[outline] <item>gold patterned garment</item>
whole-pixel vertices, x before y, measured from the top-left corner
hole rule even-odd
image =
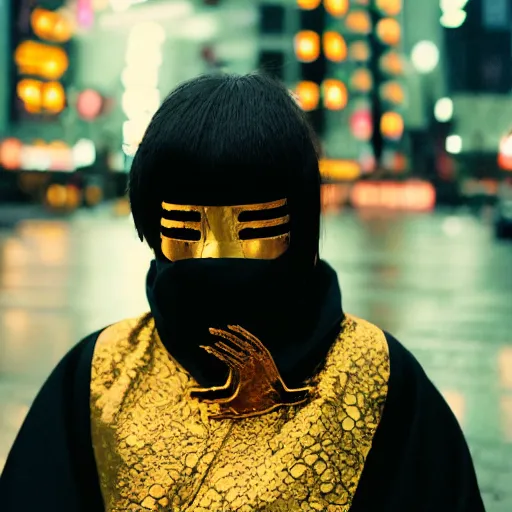
[[[147,510],[186,512],[321,511],[336,512],[349,511],[385,403],[390,369],[387,342],[382,331],[365,321],[347,316],[322,370],[309,384],[313,390],[303,387],[300,404],[287,403],[263,414],[233,419],[220,419],[215,415],[224,412],[219,404],[190,397],[198,383],[171,358],[159,338],[152,319],[132,338],[140,319],[121,322],[105,330],[98,339],[93,360],[91,387],[92,437],[106,511]]]

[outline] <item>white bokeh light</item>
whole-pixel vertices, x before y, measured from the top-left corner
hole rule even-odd
[[[435,117],[437,121],[442,122],[447,122],[451,120],[453,116],[454,108],[453,102],[451,98],[446,97],[438,100],[435,105],[434,112]]]
[[[74,166],[77,168],[89,167],[89,166],[93,165],[96,159],[96,150],[95,145],[93,141],[88,139],[80,139],[74,146],[72,150]]]
[[[449,153],[453,154],[457,154],[461,153],[463,145],[463,143],[462,138],[458,135],[451,135],[446,138],[446,151]]]
[[[439,50],[436,44],[431,41],[420,41],[412,48],[411,59],[414,66],[417,71],[423,74],[431,73],[437,66],[439,61]]]

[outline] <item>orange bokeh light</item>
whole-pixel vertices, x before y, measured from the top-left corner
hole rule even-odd
[[[35,75],[50,80],[59,80],[67,70],[69,65],[69,60],[65,51],[61,48],[33,41],[23,41],[17,48],[15,52],[15,61],[21,74],[28,75]]]
[[[10,138],[3,140],[0,144],[0,165],[6,169],[11,170],[16,170],[20,168],[21,164],[22,142],[15,138]]]
[[[401,28],[400,24],[396,19],[392,18],[385,18],[380,20],[377,24],[377,34],[380,40],[384,43],[390,46],[395,46],[399,44],[401,40]]]
[[[349,49],[349,53],[351,60],[358,62],[366,62],[370,59],[370,55],[371,49],[366,41],[355,41],[350,45]]]
[[[65,108],[66,100],[66,95],[63,86],[58,82],[51,82],[45,83],[41,81],[33,79],[22,79],[17,86],[17,94],[24,104],[25,109],[30,113],[38,113],[44,111],[55,114],[60,112]]]
[[[322,0],[297,0],[298,7],[301,9],[306,10],[312,10],[316,8],[320,5],[321,1]]]
[[[39,38],[48,41],[58,43],[64,43],[70,40],[73,34],[73,28],[70,20],[60,13],[41,8],[37,8],[32,12],[31,19],[31,25],[34,32]]]
[[[371,73],[368,69],[360,68],[355,71],[352,75],[351,80],[351,85],[353,89],[359,92],[368,92],[372,89],[373,85],[373,78]]]
[[[381,92],[382,97],[386,100],[394,104],[399,105],[404,103],[405,99],[405,93],[402,85],[394,81],[383,84]]]
[[[378,9],[383,13],[388,16],[397,16],[401,13],[402,9],[402,0],[377,0],[376,3]]]
[[[399,54],[394,51],[390,51],[382,57],[380,62],[380,66],[382,70],[389,74],[396,75],[400,75],[404,73],[404,65],[403,60]]]
[[[339,32],[329,31],[323,34],[323,43],[324,53],[327,59],[334,62],[342,62],[347,58],[348,52],[347,46],[345,40]]]
[[[369,34],[372,29],[372,23],[369,15],[367,11],[359,10],[355,10],[348,14],[345,20],[345,24],[348,30],[354,33],[363,34]]]
[[[320,54],[320,37],[318,33],[309,30],[299,31],[295,37],[294,42],[296,56],[299,61],[307,63],[316,61]]]
[[[403,118],[399,113],[395,112],[387,112],[382,115],[380,126],[382,135],[388,139],[397,140],[401,138],[403,134],[404,130],[404,122]]]
[[[311,111],[317,108],[319,103],[320,97],[320,92],[319,85],[313,82],[307,81],[301,81],[297,86],[295,92],[298,102],[301,107],[304,111]]]
[[[324,5],[327,12],[331,15],[335,17],[341,17],[345,15],[348,11],[349,7],[349,0],[324,0]]]
[[[430,211],[434,208],[436,200],[436,195],[434,187],[430,183],[419,181],[410,181],[405,183],[383,182],[358,182],[353,188],[351,194],[351,202],[357,208],[383,208],[399,210],[418,211]]]
[[[329,79],[324,81],[322,85],[323,89],[324,105],[328,110],[341,110],[345,108],[348,102],[348,93],[347,88],[343,82],[335,79]]]

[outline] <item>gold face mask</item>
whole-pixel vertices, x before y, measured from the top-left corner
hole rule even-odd
[[[289,216],[286,212],[287,199],[258,204],[235,206],[200,206],[180,205],[163,202],[164,215],[161,221],[161,246],[164,256],[171,261],[195,258],[240,258],[269,260],[278,258],[286,251],[290,243]]]

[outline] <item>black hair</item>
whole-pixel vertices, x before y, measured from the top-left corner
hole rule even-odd
[[[129,196],[135,225],[140,238],[145,240],[160,258],[160,234],[161,202],[166,201],[180,204],[217,205],[247,204],[287,198],[291,217],[291,251],[301,255],[311,266],[318,251],[320,216],[320,178],[318,164],[318,148],[314,134],[304,115],[289,91],[282,84],[267,76],[258,74],[238,75],[215,74],[197,77],[178,86],[165,100],[151,121],[133,161],[129,179]]]

